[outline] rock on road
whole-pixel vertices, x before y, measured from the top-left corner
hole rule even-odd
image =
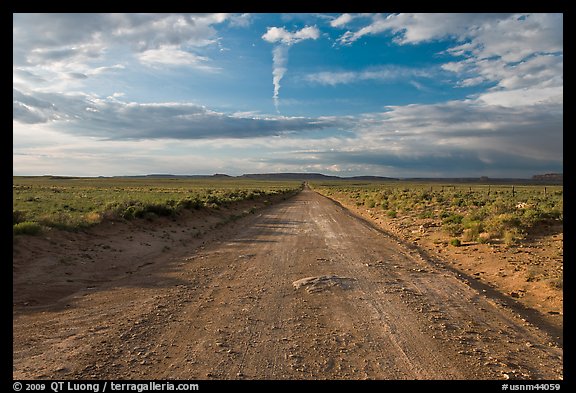
[[[67,307],[50,307],[37,312],[14,311],[14,378],[117,379],[562,379],[563,351],[549,336],[506,308],[470,287],[451,271],[427,261],[330,200],[306,188],[296,196],[219,229],[222,236],[204,246],[181,250],[182,257],[152,265],[127,277],[102,284],[97,291],[78,293],[68,298]]]

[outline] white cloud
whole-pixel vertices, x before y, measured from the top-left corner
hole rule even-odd
[[[197,105],[176,103],[141,104],[89,96],[79,97],[59,97],[48,94],[34,96],[16,95],[14,101],[36,110],[46,118],[45,123],[38,123],[30,116],[27,123],[14,121],[14,170],[31,174],[45,173],[79,175],[119,174],[118,167],[130,174],[157,172],[178,173],[208,173],[221,172],[236,174],[249,172],[290,171],[329,172],[338,169],[349,175],[370,173],[392,176],[530,176],[543,171],[562,170],[563,121],[561,100],[550,100],[545,103],[530,103],[508,107],[498,105],[497,96],[481,96],[477,99],[433,104],[390,106],[386,111],[346,117],[296,118],[243,113],[223,114]],[[324,128],[334,128],[353,131],[337,134],[331,133],[315,137],[315,131]],[[93,108],[99,112],[85,111],[86,107]],[[70,174],[71,168],[82,168]],[[106,160],[106,165],[93,165]],[[106,140],[106,148],[102,147],[102,139]]]
[[[307,26],[303,28],[294,32],[290,32],[282,27],[269,27],[266,33],[261,38],[270,43],[281,43],[287,45],[291,45],[299,42],[304,40],[311,39],[316,40],[320,35],[320,30],[315,26]]]
[[[148,65],[188,66],[195,69],[214,71],[216,67],[209,65],[210,59],[198,54],[198,50],[210,45],[218,45],[218,37],[215,26],[229,20],[233,23],[245,25],[249,19],[248,15],[208,14],[99,14],[13,14],[13,66],[19,87],[36,88],[36,84],[31,83],[32,74],[44,80],[40,88],[46,91],[63,91],[82,86],[80,77],[98,75],[104,72],[118,70],[133,59]],[[106,64],[113,58],[113,65]],[[119,56],[124,61],[118,62]]]
[[[534,105],[530,104],[507,107],[488,104],[483,99],[456,101],[438,104],[391,106],[385,112],[363,114],[354,119],[354,136],[316,140],[299,140],[301,144],[293,144],[298,141],[293,139],[274,155],[266,155],[264,159],[266,163],[294,171],[308,170],[312,166],[325,172],[332,164],[338,164],[340,170],[393,176],[453,176],[528,177],[543,171],[562,171],[562,147],[563,143],[562,104],[556,102]]]
[[[99,75],[105,73],[111,72],[115,72],[119,70],[122,70],[126,68],[123,64],[115,64],[111,66],[105,66],[93,68],[87,71],[88,76],[89,75]]]
[[[141,63],[151,66],[163,65],[170,66],[191,66],[199,70],[214,71],[217,69],[208,65],[209,59],[205,57],[196,55],[192,53],[183,51],[175,47],[164,47],[157,49],[151,49],[137,54],[136,56]]]
[[[216,32],[213,26],[225,22],[230,16],[226,14],[116,14],[90,14],[14,14],[13,43],[15,65],[34,64],[38,62],[51,62],[56,59],[64,59],[81,54],[90,57],[100,56],[112,44],[128,44],[136,51],[144,51],[170,45],[185,45],[189,47],[205,46],[216,42]]]
[[[282,42],[287,43],[291,43],[294,35],[283,28],[274,27],[270,27],[267,31],[262,37],[265,41],[272,43]]]
[[[240,27],[244,28],[250,26],[250,25],[252,21],[252,15],[249,13],[242,13],[244,14],[235,15],[231,15],[229,19],[229,22],[230,26],[235,27]]]
[[[563,87],[538,87],[536,88],[525,88],[509,90],[504,90],[489,92],[482,94],[478,97],[478,100],[490,105],[505,107],[517,107],[544,104],[555,104],[562,105],[563,101]]]
[[[95,138],[61,133],[43,125],[24,125],[14,122],[13,171],[14,175],[37,175],[49,174],[75,176],[139,175],[152,173],[195,174],[230,173],[231,168],[242,168],[246,166],[246,159],[218,155],[218,145],[197,141],[189,141],[181,140],[176,143],[168,140],[107,140],[104,147],[102,141]]]
[[[456,74],[462,78],[456,85],[462,87],[477,86],[484,83],[492,84],[492,88],[482,98],[483,102],[506,106],[527,105],[538,102],[558,101],[562,99],[563,73],[563,14],[392,14],[385,17],[379,14],[373,16],[371,23],[355,32],[348,31],[340,37],[339,42],[343,44],[351,44],[362,37],[387,32],[394,34],[394,40],[398,45],[413,44],[450,37],[456,40],[460,43],[448,49],[446,54],[465,58],[443,64],[442,69]],[[325,80],[337,80],[336,75],[324,76]],[[348,75],[341,75],[345,80],[352,77]]]
[[[342,27],[349,23],[353,18],[352,15],[348,14],[349,13],[345,13],[343,14],[329,22],[332,27]]]
[[[119,95],[103,98],[95,96],[48,93],[23,92],[13,89],[13,120],[23,124],[51,123],[63,132],[114,140],[171,139],[187,139],[252,138],[294,132],[310,131],[338,127],[339,123],[337,119],[322,118],[241,116],[212,111],[202,106],[189,103],[147,103],[125,102],[118,99]]]
[[[143,51],[151,49],[156,49],[166,46],[184,45],[188,47],[201,47],[217,43],[215,26],[229,19],[229,14],[115,14],[113,17],[116,28],[111,30],[109,34],[117,40],[128,42],[138,51]]]
[[[380,67],[374,67],[360,71],[327,71],[310,74],[305,77],[306,80],[317,84],[335,86],[341,84],[346,84],[359,81],[371,80],[384,81],[389,81],[417,77],[430,78],[433,74],[430,70],[424,69],[419,69],[400,66],[384,66]]]
[[[395,40],[398,44],[416,43],[449,37],[455,38],[462,41],[473,28],[479,24],[503,16],[496,14],[482,14],[478,13],[464,14],[451,13],[447,14],[436,13],[416,14],[405,13],[403,14],[392,14],[385,16],[381,14],[377,14],[372,17],[372,22],[355,32],[348,31],[341,36],[339,40],[342,44],[350,44],[367,35],[374,35],[389,31],[396,35]]]
[[[447,14],[431,13],[429,14],[392,14],[385,17],[379,14],[375,15],[370,24],[354,32],[348,31],[340,37],[339,41],[343,44],[350,44],[365,36],[389,32],[395,35],[394,41],[399,44],[415,44],[450,37],[462,42],[449,50],[453,55],[459,56],[471,54],[481,59],[496,56],[500,57],[507,62],[519,61],[534,53],[550,53],[563,51],[563,14],[487,14],[475,13],[461,14],[455,13]]]

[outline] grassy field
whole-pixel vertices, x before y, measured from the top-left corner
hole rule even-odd
[[[430,219],[439,223],[444,231],[453,237],[451,244],[458,246],[462,241],[488,242],[498,239],[509,245],[521,240],[534,228],[540,224],[553,221],[563,222],[563,186],[553,185],[527,185],[441,184],[437,183],[387,182],[374,183],[312,182],[311,186],[325,195],[372,209],[383,209],[390,218],[406,216],[416,217],[422,219]]]
[[[40,177],[22,177],[14,176],[13,181],[13,224],[14,234],[26,233],[31,234],[38,233],[44,226],[72,230],[96,224],[104,219],[123,219],[144,218],[151,219],[157,216],[170,216],[178,214],[182,209],[219,208],[233,202],[258,199],[280,194],[287,194],[301,187],[301,183],[296,181],[285,181],[279,182],[242,179],[131,178],[71,178],[44,176]]]

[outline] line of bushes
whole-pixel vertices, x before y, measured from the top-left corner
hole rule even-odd
[[[20,210],[13,210],[13,235],[25,234],[32,235],[40,233],[44,227],[49,227],[72,231],[91,226],[105,220],[124,220],[143,219],[152,220],[159,217],[174,217],[186,210],[196,210],[204,208],[217,210],[230,204],[244,200],[255,200],[281,195],[287,197],[297,191],[293,189],[262,190],[238,190],[222,191],[209,190],[204,194],[191,195],[179,200],[172,199],[161,202],[147,202],[139,200],[132,200],[107,203],[100,211],[93,211],[80,215],[67,211],[59,211],[55,213],[43,215],[39,217],[29,217],[27,212]],[[266,204],[270,202],[265,200]]]
[[[356,187],[318,187],[328,195],[334,195],[338,198],[346,198],[357,205],[372,209],[383,209],[389,218],[399,218],[409,216],[436,220],[446,233],[463,241],[489,242],[494,239],[501,239],[505,244],[512,245],[525,237],[533,227],[551,222],[563,222],[563,208],[562,189],[546,193],[537,188],[524,187],[513,192],[494,189],[490,192],[469,191],[464,188],[448,187],[433,191],[431,185],[412,188],[393,186],[373,186],[367,185]]]

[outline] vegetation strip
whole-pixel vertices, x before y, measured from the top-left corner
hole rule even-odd
[[[419,218],[431,220],[453,238],[449,244],[459,246],[464,242],[474,242],[483,243],[498,241],[510,246],[525,238],[532,228],[540,224],[552,221],[563,222],[563,186],[522,185],[446,185],[419,183],[364,183],[346,184],[334,182],[318,182],[312,184],[313,188],[324,195],[353,202],[357,206],[383,210],[389,218],[396,218],[405,215],[415,215]]]
[[[236,202],[271,198],[280,195],[289,195],[302,188],[302,183],[295,181],[268,181],[252,180],[157,178],[134,179],[126,178],[68,178],[44,176],[42,177],[13,177],[13,235],[26,234],[33,235],[41,232],[44,227],[49,227],[67,230],[76,230],[94,225],[105,220],[153,219],[160,216],[174,217],[184,210],[211,209],[216,210]]]

